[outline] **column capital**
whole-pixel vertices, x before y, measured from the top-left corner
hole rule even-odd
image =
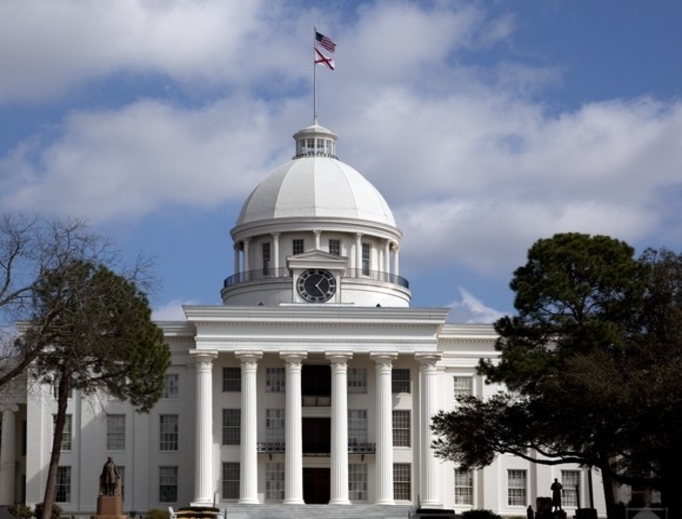
[[[283,359],[287,367],[296,368],[300,368],[302,362],[307,356],[307,352],[303,351],[287,351],[285,352],[280,352],[280,358]]]
[[[377,370],[387,369],[391,369],[393,361],[398,357],[398,352],[370,352],[370,359],[375,361]]]
[[[318,229],[313,229],[312,232],[315,236],[320,236],[322,231]]]
[[[274,238],[278,238],[281,234],[281,232],[279,231],[274,231],[270,233]]]
[[[432,352],[419,352],[415,353],[415,359],[419,362],[420,366],[420,371],[426,372],[437,371],[436,365],[438,361],[442,359],[443,353],[444,352],[438,351]]]
[[[199,371],[211,371],[212,367],[213,361],[217,356],[218,354],[217,350],[201,350],[195,349],[189,351],[190,355],[194,357],[198,372]]]
[[[364,234],[361,232],[355,232],[354,234],[356,238],[357,239],[361,239]]]
[[[256,371],[259,360],[263,357],[263,351],[243,350],[235,350],[235,356],[241,363],[242,369],[249,371]]]
[[[5,412],[5,411],[14,413],[18,412],[19,408],[20,407],[16,404],[4,403],[0,403],[0,413]]]
[[[349,360],[353,358],[353,351],[328,351],[324,353],[325,358],[330,362],[328,363],[332,365],[332,369],[337,369],[337,367],[346,366]]]

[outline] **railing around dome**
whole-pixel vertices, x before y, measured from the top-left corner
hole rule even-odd
[[[241,272],[228,277],[224,281],[224,288],[234,286],[239,284],[270,280],[274,278],[291,278],[292,275],[290,269],[286,267],[262,269]],[[345,278],[356,279],[363,279],[391,283],[409,289],[409,284],[408,280],[398,275],[381,271],[369,271],[362,269],[347,269],[344,276]]]

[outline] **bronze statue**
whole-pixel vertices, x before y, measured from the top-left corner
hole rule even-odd
[[[108,495],[112,496],[116,494],[119,487],[120,475],[111,457],[107,457],[107,461],[104,465],[100,479],[100,495]]]
[[[562,485],[558,481],[556,477],[550,488],[552,492],[552,511],[558,510],[561,511],[562,509],[561,501],[562,499]]]

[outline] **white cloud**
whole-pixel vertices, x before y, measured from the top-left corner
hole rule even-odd
[[[450,304],[451,310],[448,315],[447,322],[454,323],[491,323],[505,315],[499,311],[489,307],[484,304],[465,289],[460,287],[459,291],[461,299]]]

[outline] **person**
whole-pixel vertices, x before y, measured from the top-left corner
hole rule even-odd
[[[108,457],[106,462],[103,468],[101,478],[103,489],[103,493],[106,495],[114,495],[115,493],[117,481],[120,476],[112,458]]]
[[[557,478],[555,478],[551,486],[552,496],[552,511],[558,510],[561,511],[562,509],[561,500],[562,494],[561,494],[563,486],[559,483]]]

